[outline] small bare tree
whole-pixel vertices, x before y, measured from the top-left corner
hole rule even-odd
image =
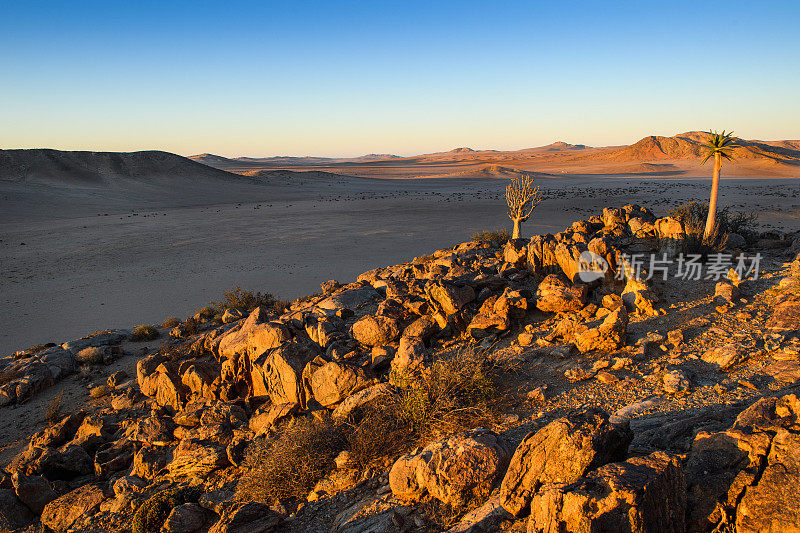
[[[508,216],[513,222],[513,228],[512,239],[519,238],[520,228],[521,223],[529,218],[535,208],[542,198],[539,192],[539,187],[533,185],[533,176],[524,173],[513,180],[506,188],[506,197],[508,208]]]

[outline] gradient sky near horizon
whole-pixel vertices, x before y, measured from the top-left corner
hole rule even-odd
[[[457,148],[516,149],[563,141],[600,146],[631,143],[648,134],[669,135],[696,129],[732,129],[746,139],[800,139],[800,1],[659,2],[639,1],[572,2],[330,1],[191,2],[173,1],[0,1],[0,148],[44,148],[122,151],[159,148],[185,155],[207,152],[228,156],[310,155],[351,156],[372,153],[418,154]]]

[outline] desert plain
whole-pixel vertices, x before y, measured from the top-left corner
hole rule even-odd
[[[510,229],[503,194],[510,177],[532,171],[544,199],[522,229],[522,236],[553,233],[608,206],[642,204],[661,217],[681,202],[708,199],[711,167],[700,167],[698,132],[669,137],[648,137],[628,147],[593,148],[563,143],[514,152],[464,149],[405,158],[380,154],[353,159],[305,158],[225,158],[205,154],[188,159],[158,151],[121,154],[35,150],[0,150],[0,306],[0,353],[10,353],[35,344],[61,342],[99,330],[162,322],[167,316],[185,317],[234,286],[291,299],[319,291],[319,283],[333,278],[345,283],[371,268],[395,264],[468,239],[476,231]],[[737,162],[723,167],[719,204],[738,211],[757,212],[762,229],[800,230],[800,153],[797,141],[752,142]]]

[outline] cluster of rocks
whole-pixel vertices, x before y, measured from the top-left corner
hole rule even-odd
[[[480,510],[469,515],[450,531],[489,531],[505,520],[526,517],[528,533],[563,531],[700,532],[727,527],[739,532],[796,531],[800,525],[800,509],[795,488],[800,480],[800,402],[796,394],[762,398],[739,415],[731,428],[712,433],[700,432],[694,438],[687,454],[679,455],[658,451],[642,456],[628,456],[628,448],[633,436],[626,421],[616,422],[601,410],[577,411],[527,435],[511,455],[501,436],[484,429],[469,431],[429,445],[414,454],[403,456],[395,462],[388,477],[393,494],[402,501],[419,501],[423,494],[454,505],[477,494],[495,494]]]
[[[0,388],[0,407],[16,403],[23,403],[36,394],[52,386],[63,378],[76,372],[82,363],[109,361],[120,354],[119,344],[130,336],[130,330],[112,330],[57,345],[52,343],[17,352],[0,360],[0,371],[4,378]]]
[[[305,414],[345,421],[361,406],[426,372],[437,350],[448,343],[478,343],[488,348],[514,332],[513,347],[566,345],[579,354],[613,353],[626,345],[629,319],[662,315],[660,288],[626,262],[624,253],[645,252],[675,253],[686,235],[681,223],[668,217],[657,219],[648,209],[631,205],[577,222],[562,233],[512,240],[502,246],[472,241],[403,264],[366,271],[353,283],[325,282],[320,295],[298,300],[282,316],[261,307],[246,314],[230,309],[219,325],[197,320],[198,334],[176,329],[164,348],[137,361],[135,381],[115,377],[110,404],[94,412],[78,411],[33,436],[27,447],[5,469],[0,482],[0,525],[12,529],[38,521],[53,530],[127,527],[135,510],[162,490],[198,489],[201,493],[194,501],[174,505],[163,531],[279,531],[288,512],[278,506],[236,501],[232,493],[217,489],[239,473],[248,443],[279,430],[280,422]],[[630,453],[632,408],[612,416],[601,410],[581,410],[562,417],[527,435],[518,446],[490,429],[476,428],[432,443],[395,460],[375,498],[393,497],[399,502],[386,527],[367,521],[357,528],[341,526],[340,531],[396,531],[398,511],[429,497],[455,507],[477,500],[487,504],[466,516],[453,531],[490,530],[503,520],[526,520],[528,531],[705,531],[722,523],[735,524],[737,531],[763,531],[765,515],[796,526],[795,509],[776,486],[800,481],[794,449],[799,430],[797,397],[765,398],[740,415],[731,428],[695,436],[685,456],[657,451],[646,454]],[[0,387],[0,404],[22,401],[74,371],[83,356],[111,357],[128,332],[117,331],[21,353],[0,363],[12,378]],[[741,361],[741,349],[724,346],[702,357],[724,369]],[[665,392],[686,390],[690,378],[677,368],[662,377]],[[781,318],[797,329],[800,298],[782,302]],[[730,303],[738,298],[737,279],[718,285],[716,298]],[[533,317],[554,323],[547,335],[519,326]],[[608,267],[594,276],[583,276],[586,253]],[[571,371],[577,381],[588,373],[579,367]],[[611,363],[591,369],[598,377]]]

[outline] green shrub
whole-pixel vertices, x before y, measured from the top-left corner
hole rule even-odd
[[[156,533],[160,531],[166,519],[173,508],[179,505],[196,501],[199,496],[199,490],[190,488],[176,488],[165,490],[157,493],[144,502],[137,510],[134,515],[132,521],[132,533]]]
[[[169,317],[163,321],[162,326],[164,328],[173,328],[177,326],[181,323],[180,319],[176,317]]]
[[[150,325],[138,325],[133,331],[130,337],[130,341],[135,342],[149,341],[158,338],[160,334],[154,326]]]
[[[343,426],[336,426],[329,420],[319,420],[311,418],[296,418],[284,427],[278,436],[272,441],[257,439],[251,442],[246,451],[245,458],[245,471],[237,486],[237,499],[241,501],[255,501],[271,505],[277,500],[291,497],[304,498],[317,482],[333,469],[335,456],[346,446]]]
[[[472,235],[472,241],[487,242],[501,245],[506,243],[511,238],[505,229],[497,231],[487,231],[477,232]]]

